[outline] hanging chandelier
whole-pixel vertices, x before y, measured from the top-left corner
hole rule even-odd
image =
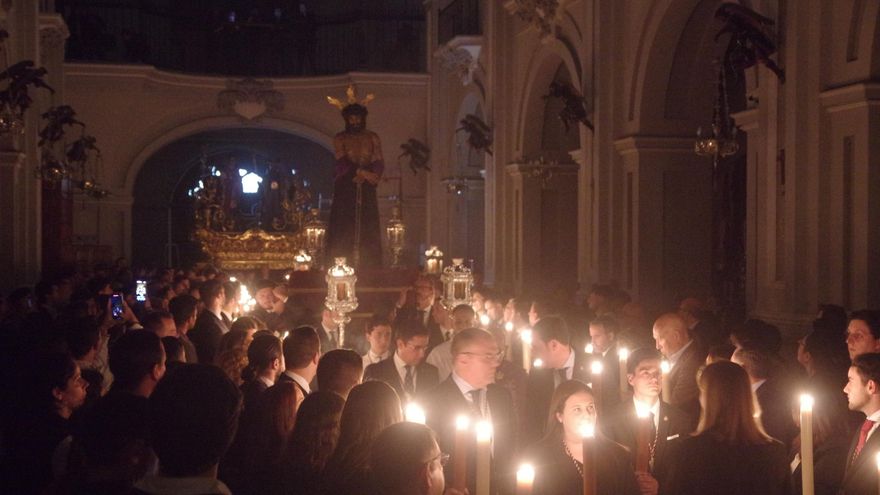
[[[730,114],[724,66],[716,62],[718,69],[718,79],[716,87],[716,97],[711,128],[711,134],[704,136],[702,127],[697,128],[697,138],[694,145],[694,150],[697,155],[716,158],[729,156],[735,154],[739,148],[737,140],[737,128]]]

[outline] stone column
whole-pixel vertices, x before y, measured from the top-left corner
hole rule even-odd
[[[667,310],[676,298],[686,293],[709,294],[711,285],[712,162],[693,153],[693,138],[635,136],[617,140],[615,146],[622,159],[624,172],[623,253],[623,278],[617,282],[643,304],[647,312]]]
[[[514,291],[518,293],[553,289],[557,284],[574,284],[577,280],[577,180],[578,166],[571,163],[548,163],[531,162],[509,164],[506,171],[511,178],[508,215],[512,216],[511,255]]]

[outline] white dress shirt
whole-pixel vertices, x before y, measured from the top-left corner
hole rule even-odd
[[[433,348],[425,361],[438,369],[439,381],[442,382],[452,373],[453,365],[453,358],[451,352],[452,340],[448,340]]]
[[[303,377],[291,371],[284,370],[284,374],[286,375],[299,385],[304,390],[306,394],[310,394],[311,392],[309,384]]]
[[[363,361],[363,367],[365,368],[371,364],[374,364],[379,362],[390,357],[390,350],[380,355],[376,354],[371,350],[362,357]]]

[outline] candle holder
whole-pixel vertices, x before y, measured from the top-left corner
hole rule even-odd
[[[388,221],[385,231],[387,244],[391,254],[391,268],[400,268],[401,257],[405,244],[406,227],[402,220],[401,213],[401,206],[398,204],[391,207],[391,217]]]
[[[307,253],[314,259],[318,259],[322,253],[325,245],[327,227],[325,222],[320,219],[320,211],[316,208],[311,208],[309,215],[308,220],[305,224],[303,229],[305,237],[305,245]]]
[[[459,258],[454,258],[453,265],[444,269],[440,279],[443,284],[443,304],[449,311],[461,304],[471,304],[471,290],[473,283],[473,275],[471,270],[467,267],[463,265],[463,259]]]
[[[432,275],[439,275],[443,268],[443,259],[444,253],[436,246],[432,246],[427,250],[425,252],[426,261],[425,268],[425,273]]]
[[[343,348],[345,325],[351,321],[348,314],[358,308],[358,300],[356,296],[355,286],[357,279],[354,269],[346,264],[346,257],[336,257],[334,266],[329,269],[325,278],[328,290],[324,305],[333,313],[333,320],[339,327],[339,345]]]
[[[306,250],[300,249],[294,258],[294,271],[307,271],[312,268],[312,264],[313,258]],[[287,281],[291,277],[288,273],[285,277]]]

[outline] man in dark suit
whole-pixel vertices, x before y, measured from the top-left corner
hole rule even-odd
[[[567,324],[560,316],[546,316],[538,321],[533,328],[532,356],[542,361],[542,367],[533,367],[529,373],[527,384],[525,410],[520,412],[526,416],[526,429],[523,433],[524,445],[539,440],[544,434],[552,395],[558,385],[567,380],[579,380],[585,383],[592,381],[589,358],[571,345],[571,337]]]
[[[780,378],[771,376],[772,358],[766,351],[750,348],[739,348],[732,354],[731,361],[743,367],[749,376],[750,383],[758,401],[761,412],[761,423],[766,433],[780,441],[788,448],[798,431],[791,414],[790,401],[791,387],[784,384]]]
[[[473,421],[490,421],[492,426],[491,455],[491,493],[512,493],[514,479],[513,454],[516,448],[516,425],[510,393],[505,389],[494,384],[495,374],[503,356],[495,339],[490,332],[480,329],[473,328],[460,331],[452,340],[453,372],[448,378],[428,394],[425,399],[426,423],[437,432],[437,439],[442,452],[454,453],[456,422],[459,416],[468,416]],[[470,433],[467,460],[467,477],[465,485],[470,493],[475,493],[476,449],[476,436]],[[451,472],[455,458],[446,466],[446,478],[453,487],[456,483]]]
[[[855,357],[848,372],[848,381],[844,390],[847,395],[849,409],[864,413],[866,418],[860,429],[853,438],[847,457],[847,466],[841,486],[840,495],[853,495],[872,494],[877,492],[877,468],[875,457],[880,449],[880,435],[877,431],[880,420],[880,353],[865,353]]]
[[[415,324],[427,330],[429,335],[428,352],[441,343],[451,338],[451,329],[443,329],[438,322],[439,317],[434,314],[445,316],[445,311],[435,300],[436,296],[434,282],[429,276],[419,276],[408,293],[412,295],[407,300],[398,302],[398,311],[394,326],[395,330],[406,325]]]
[[[277,315],[272,311],[274,306],[275,299],[274,290],[277,284],[269,279],[263,279],[258,281],[254,287],[254,299],[256,302],[256,307],[250,312],[250,316],[256,317],[265,324],[269,328],[274,328]]]
[[[705,363],[706,352],[700,349],[690,337],[686,323],[677,313],[666,313],[658,318],[653,327],[653,335],[657,348],[671,365],[671,369],[668,379],[670,389],[669,394],[669,403],[694,419],[694,427],[700,412],[699,393],[696,377],[697,371]]]
[[[221,310],[225,302],[225,295],[223,285],[219,280],[213,279],[205,282],[200,289],[201,297],[205,304],[205,308],[199,316],[193,329],[189,331],[188,336],[194,345],[200,363],[212,364],[223,334],[227,333],[229,330],[223,322],[221,316]]]
[[[282,347],[285,363],[285,371],[279,375],[278,382],[292,381],[300,390],[305,398],[311,393],[311,383],[316,376],[319,359],[321,355],[321,347],[319,338],[315,329],[309,326],[296,327],[284,340]]]
[[[428,345],[429,338],[427,329],[411,323],[398,329],[395,341],[396,348],[391,357],[367,367],[364,373],[364,381],[382,381],[394,388],[403,402],[407,402],[424,394],[438,385],[439,381],[439,374],[436,367],[424,362]]]
[[[320,323],[315,327],[321,342],[321,348],[322,354],[343,347],[339,340],[339,331],[338,326],[333,320],[333,312],[325,307],[320,315],[322,315]]]
[[[597,378],[602,381],[597,391],[594,383],[594,392],[597,392],[597,400],[600,414],[609,411],[621,401],[620,384],[620,372],[619,343],[617,337],[619,333],[619,325],[616,319],[609,315],[602,315],[594,318],[589,325],[589,331],[593,348],[593,358],[600,360],[603,366],[602,372]]]
[[[691,419],[679,410],[660,400],[661,384],[660,354],[653,349],[637,349],[630,356],[627,362],[627,380],[633,391],[633,395],[620,403],[603,416],[599,416],[599,424],[604,434],[610,439],[626,447],[632,457],[632,464],[636,466],[636,456],[638,451],[637,432],[640,421],[652,421],[649,448],[649,463],[647,472],[635,472],[642,485],[652,483],[651,477],[659,484],[659,493],[663,494],[668,483],[669,469],[675,456],[675,446],[678,439],[690,433]]]
[[[678,313],[685,322],[689,330],[690,337],[694,340],[699,347],[707,351],[713,347],[727,342],[728,336],[723,327],[716,322],[713,314],[705,308],[704,304],[701,300],[694,297],[687,297],[679,303]]]

